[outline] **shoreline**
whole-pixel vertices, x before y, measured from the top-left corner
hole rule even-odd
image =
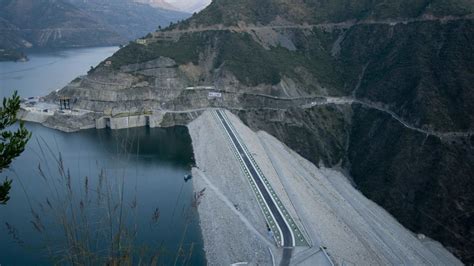
[[[226,111],[241,137],[249,144],[249,148],[260,166],[286,205],[292,206],[291,211],[310,237],[310,246],[293,248],[291,261],[295,263],[309,263],[313,265],[327,265],[326,253],[336,265],[352,262],[359,264],[412,263],[426,264],[435,261],[456,265],[461,263],[439,243],[423,236],[417,235],[402,226],[382,208],[366,198],[354,188],[342,173],[333,169],[320,168],[307,161],[273,137],[262,131],[253,132],[238,118]],[[161,111],[148,114],[109,117],[110,121],[101,113],[85,112],[78,116],[71,113],[45,112],[46,114],[24,110],[21,116],[23,120],[39,123],[47,127],[67,132],[75,132],[83,129],[96,128],[107,128],[116,129],[146,126],[157,127],[186,126],[191,137],[196,166],[192,170],[193,192],[197,195],[204,193],[198,208],[199,226],[203,241],[206,260],[209,265],[228,265],[233,263],[246,262],[263,265],[275,265],[283,262],[284,254],[277,246],[268,232],[262,214],[237,161],[230,150],[227,142],[210,114],[214,107],[197,111]]]
[[[64,110],[44,108],[36,108],[34,109],[22,106],[18,115],[18,120],[35,123],[38,123],[46,127],[70,133],[88,129],[103,129],[107,128],[114,130],[141,127],[146,127],[155,128],[160,127],[185,126],[201,114],[205,110],[173,111],[157,111],[149,113],[123,113],[112,115],[106,115],[102,113],[85,110]]]
[[[31,59],[29,57],[37,55],[51,54],[72,51],[72,50],[85,49],[103,48],[114,47],[118,49],[122,44],[112,44],[110,45],[86,46],[80,46],[58,47],[52,47],[48,48],[46,47],[42,47],[26,48],[21,50],[15,49],[3,49],[4,51],[0,51],[0,62],[9,62],[22,63],[27,62]],[[4,53],[8,52],[8,54]]]

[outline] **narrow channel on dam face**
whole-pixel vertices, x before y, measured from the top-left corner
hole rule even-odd
[[[121,229],[120,251],[132,258],[132,264],[137,264],[140,258],[148,263],[156,259],[159,265],[169,265],[176,261],[180,264],[203,265],[205,261],[197,212],[193,202],[193,184],[183,177],[189,174],[194,161],[191,143],[187,128],[179,127],[164,129],[139,128],[113,131],[109,130],[88,130],[72,134],[63,133],[34,124],[27,123],[27,128],[35,134],[27,148],[1,176],[2,180],[7,176],[14,179],[9,202],[0,209],[0,262],[5,265],[43,265],[62,261],[71,262],[72,254],[64,251],[69,247],[74,254],[74,248],[84,248],[88,251],[92,262],[103,262],[110,252],[118,252],[117,238]]]

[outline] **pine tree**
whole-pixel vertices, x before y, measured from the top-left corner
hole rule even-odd
[[[28,141],[31,137],[31,133],[25,128],[23,122],[19,122],[19,127],[15,131],[8,129],[17,122],[17,114],[20,108],[20,99],[16,91],[11,98],[3,98],[3,107],[0,107],[0,173],[10,166],[11,162],[23,152]],[[0,186],[0,204],[6,204],[10,198],[9,195],[12,183],[7,177]]]

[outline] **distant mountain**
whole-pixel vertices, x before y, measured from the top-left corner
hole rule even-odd
[[[17,48],[30,47],[33,45],[25,39],[25,38],[19,34],[20,30],[19,28],[5,19],[4,19],[0,17],[0,29],[1,33],[0,40],[0,47],[13,49]]]
[[[211,3],[211,0],[190,0],[186,1],[180,0],[169,0],[168,2],[174,6],[178,7],[179,9],[180,10],[192,13],[198,12],[202,10],[206,7]]]
[[[0,58],[7,59],[13,59],[12,54],[20,55],[21,53],[12,53],[13,50],[35,48],[51,48],[84,47],[116,45],[125,43],[129,40],[133,40],[157,29],[159,25],[164,26],[168,25],[172,22],[183,19],[190,16],[186,13],[167,10],[133,2],[132,0],[0,0]],[[8,51],[8,55],[2,56],[1,51]]]
[[[111,45],[122,43],[125,39],[115,32],[101,23],[91,15],[71,4],[64,1],[56,0],[2,0],[0,3],[0,33],[0,47],[8,49],[15,48],[39,48],[46,47],[50,48],[63,47],[77,47],[88,46]]]
[[[147,4],[151,6],[165,9],[172,10],[179,10],[179,8],[178,7],[171,4],[164,0],[134,0],[135,2],[140,3]]]
[[[124,39],[131,40],[144,36],[150,32],[157,30],[158,26],[167,27],[170,23],[188,18],[190,14],[183,12],[166,9],[158,7],[152,7],[146,4],[138,3],[132,0],[67,0],[69,1],[95,18],[103,24],[114,30]]]

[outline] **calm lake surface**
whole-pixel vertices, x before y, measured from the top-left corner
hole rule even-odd
[[[9,169],[0,174],[1,181],[7,176],[13,180],[11,199],[6,206],[0,206],[0,265],[44,265],[52,262],[69,263],[74,248],[68,243],[65,232],[70,232],[78,242],[85,245],[101,257],[109,256],[105,249],[117,241],[117,232],[122,232],[120,249],[130,251],[135,263],[141,258],[146,265],[154,258],[159,264],[204,265],[205,260],[191,180],[185,183],[184,176],[190,172],[193,159],[191,141],[186,128],[180,127],[165,129],[138,128],[117,131],[103,130],[89,130],[68,134],[45,128],[39,125],[27,123],[27,127],[33,134],[25,152],[15,160]],[[16,89],[22,97],[43,95],[60,88],[79,75],[85,74],[87,70],[115,52],[117,47],[78,49],[29,55],[30,61],[25,63],[0,62],[0,97],[9,96]]]
[[[119,47],[103,47],[99,48],[72,49],[33,54],[28,54],[29,62],[0,62],[0,97],[11,95],[16,89],[22,97],[40,96],[48,94],[53,91],[61,88],[78,76],[85,75],[92,65],[94,66],[117,51]]]

